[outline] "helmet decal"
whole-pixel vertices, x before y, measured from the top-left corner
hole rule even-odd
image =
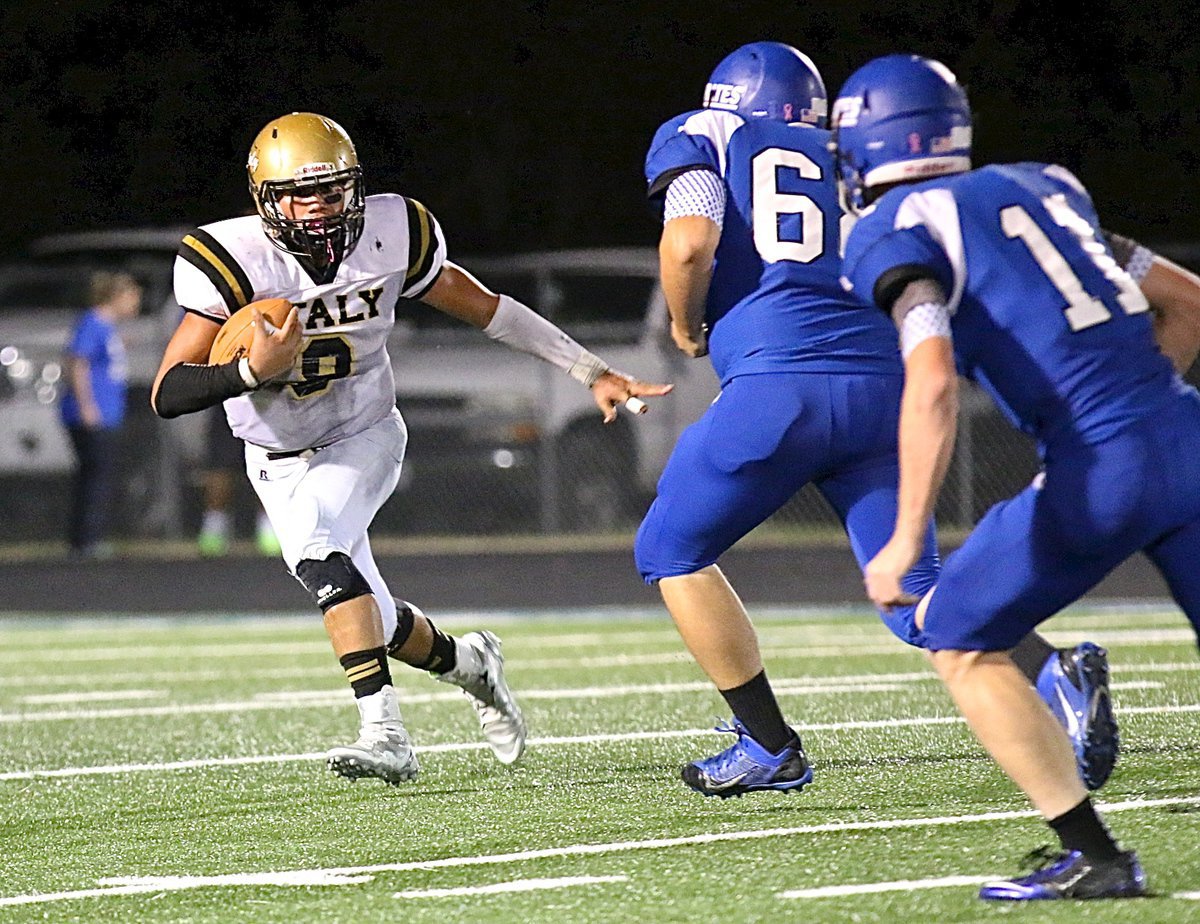
[[[969,171],[972,141],[971,118],[967,97],[951,71],[944,64],[914,55],[896,54],[878,58],[863,66],[848,79],[834,105],[832,125],[837,174],[845,205],[852,209],[862,209],[871,197],[870,187]]]
[[[703,107],[733,112],[745,118],[764,118],[803,123],[824,127],[827,114],[827,95],[821,76],[809,58],[793,47],[777,42],[755,42],[740,47],[723,59],[713,71],[706,85],[702,101]]]

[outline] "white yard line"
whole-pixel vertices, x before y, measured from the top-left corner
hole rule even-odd
[[[393,894],[393,898],[404,899],[434,898],[526,892],[557,889],[575,886],[629,882],[629,877],[625,875],[585,876],[517,880],[480,886],[399,891]]]
[[[80,702],[153,699],[166,697],[170,694],[165,690],[99,690],[77,689],[73,691],[45,694],[32,694],[19,697],[16,702],[28,705],[45,705]]]
[[[103,648],[44,646],[34,650],[0,650],[0,663],[21,665],[45,662],[100,662],[116,660],[160,660],[166,656],[195,660],[292,655],[329,656],[327,640],[315,638],[311,641],[207,643],[196,645],[187,641],[167,638],[161,644]],[[855,634],[862,642],[846,641],[846,633],[830,626],[830,632],[815,633],[818,640],[836,635],[841,644],[766,646],[775,657],[841,657],[868,654],[895,654],[916,652],[893,639],[879,626],[861,635]],[[665,663],[690,659],[685,651],[631,655],[513,660],[524,669],[544,669],[587,666],[596,667]],[[1107,645],[1135,644],[1152,645],[1196,642],[1195,633],[1187,626],[1176,628],[1113,628],[1098,630],[1091,640]],[[1046,637],[1056,644],[1072,644],[1078,641],[1078,633],[1057,630],[1047,632]],[[520,643],[532,650],[539,648],[537,639],[522,637]],[[665,641],[675,639],[670,633],[661,633]]]
[[[235,657],[257,657],[291,655],[331,655],[328,640],[281,642],[248,642],[196,645],[184,640],[166,638],[159,644],[100,648],[88,648],[53,646],[34,651],[0,650],[0,663],[29,664],[44,662],[61,662],[83,663],[123,660],[145,662],[149,664],[160,663],[167,659],[185,658],[191,660],[207,658],[220,659]]]
[[[952,876],[920,880],[909,880],[829,886],[805,889],[789,890],[777,893],[777,897],[783,899],[807,899],[869,894],[897,891],[905,892],[920,889],[931,889],[978,885],[1004,878],[1000,876]]]
[[[351,701],[352,695],[348,687],[314,689],[265,691],[248,700],[94,709],[0,712],[0,725],[57,721],[116,719],[192,714],[213,714],[340,706]],[[814,676],[776,679],[772,685],[778,695],[794,696],[873,692],[897,692],[904,685],[916,683],[937,684],[937,676],[930,670],[879,674],[836,675],[824,678]],[[521,690],[520,699],[557,701],[712,691],[707,680],[669,683],[621,684],[583,687]],[[131,700],[165,695],[164,691],[98,691],[94,693],[62,693],[22,697],[18,702],[32,704],[94,700]],[[402,704],[418,704],[460,701],[459,692],[418,693],[402,684],[397,684]],[[1159,681],[1116,681],[1111,685],[1114,690],[1156,689],[1163,687]],[[1185,667],[1200,671],[1198,662]]]
[[[161,772],[212,767],[319,761],[324,759],[323,751],[292,754],[256,755],[222,758],[205,758],[179,761],[27,770],[0,773],[0,782],[46,778],[66,778],[141,772]],[[612,733],[575,736],[550,736],[528,739],[529,747],[569,746],[700,737],[714,735],[711,728]],[[963,724],[963,718],[956,716],[932,716],[901,719],[896,718],[824,723],[790,723],[799,732],[888,730],[909,727],[945,726]],[[1119,709],[1120,715],[1143,714],[1175,714],[1200,713],[1200,704],[1176,704],[1159,706],[1126,707]],[[480,750],[487,746],[484,742],[448,743],[415,747],[419,754]]]
[[[136,682],[150,682],[176,686],[187,683],[202,683],[245,678],[245,671],[236,667],[225,670],[200,669],[179,671],[152,672],[104,673],[88,680],[95,683],[114,684]],[[800,677],[795,682],[814,682],[845,683],[878,681],[887,683],[906,682],[912,680],[937,679],[931,668],[927,671],[874,674],[840,675],[834,674],[817,677]],[[1127,674],[1168,674],[1200,671],[1200,659],[1185,662],[1113,663],[1112,669],[1115,676]],[[253,675],[257,679],[270,680],[285,679],[296,680],[307,677],[329,678],[337,673],[337,669],[326,663],[320,666],[306,667],[256,668]],[[78,681],[43,675],[36,676],[0,676],[0,687],[23,687],[77,685]],[[519,670],[533,663],[509,660],[509,668],[515,663]],[[770,657],[775,652],[770,646],[762,645],[764,654]],[[777,689],[786,682],[772,678],[772,684]],[[693,687],[709,689],[707,682],[696,682]],[[292,692],[262,695],[292,696]],[[521,690],[522,697],[530,695]]]
[[[0,713],[0,724],[13,724],[61,721],[139,718],[179,715],[213,714],[334,707],[352,702],[352,691],[347,687],[325,690],[283,691],[260,694],[249,700],[96,709],[52,710]],[[679,684],[654,684],[523,691],[519,698],[530,700],[562,700],[624,696],[651,693],[707,691],[711,689],[711,683],[696,681]],[[777,693],[792,695],[833,695],[862,692],[894,692],[902,689],[901,683],[869,683],[858,680],[847,682],[832,679],[827,682],[777,683]],[[400,695],[402,705],[444,702],[461,702],[461,692],[412,693],[402,689]]]
[[[795,827],[709,833],[681,837],[594,844],[578,844],[500,854],[452,857],[350,867],[202,876],[138,877],[115,877],[98,880],[99,885],[112,887],[68,892],[26,894],[0,898],[0,906],[25,905],[106,895],[177,891],[216,886],[267,885],[309,885],[317,878],[319,884],[351,884],[384,872],[402,872],[502,865],[551,858],[603,855],[640,850],[658,850],[701,845],[833,833],[914,829],[1038,817],[1035,810],[1022,810],[924,818],[839,822]],[[1139,810],[1177,805],[1199,805],[1200,796],[1149,800],[1136,800],[1098,805],[1104,813]]]

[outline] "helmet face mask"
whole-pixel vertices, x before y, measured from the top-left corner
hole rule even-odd
[[[350,137],[332,120],[310,113],[293,113],[272,121],[258,134],[250,150],[247,166],[251,193],[266,234],[278,248],[297,257],[319,282],[331,280],[342,260],[351,253],[361,236],[365,214],[365,195],[361,169]]]
[[[740,47],[723,59],[713,71],[706,86],[703,101],[704,108],[731,111],[745,118],[766,118],[824,128],[827,114],[827,95],[822,78],[811,60],[795,48],[779,42],[754,42]]]
[[[856,213],[866,207],[882,188],[971,170],[972,120],[967,97],[951,72],[939,62],[913,55],[889,55],[869,62],[849,77],[833,107],[832,145],[843,206]]]

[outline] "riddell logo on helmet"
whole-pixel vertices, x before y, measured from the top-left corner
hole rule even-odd
[[[323,175],[335,172],[336,168],[334,164],[325,162],[307,164],[297,167],[293,174],[293,178],[297,180],[315,176]]]
[[[733,111],[738,108],[747,89],[745,85],[736,85],[713,83],[708,83],[705,88],[704,99],[704,107],[722,109]]]
[[[952,158],[934,161],[924,160],[910,162],[902,165],[902,173],[906,177],[939,176],[951,172],[957,172],[962,169],[946,161],[959,159]]]

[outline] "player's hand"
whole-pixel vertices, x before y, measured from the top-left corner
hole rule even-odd
[[[293,306],[281,327],[276,328],[266,322],[261,313],[255,310],[253,314],[254,334],[248,356],[251,372],[261,382],[266,382],[284,375],[293,368],[300,351],[302,339],[297,309]]]
[[[602,375],[591,388],[594,400],[604,415],[604,423],[610,423],[617,418],[617,405],[625,403],[627,408],[636,414],[645,413],[648,408],[646,404],[639,399],[644,396],[662,396],[674,389],[672,384],[654,384],[642,382],[625,375],[610,370]]]
[[[918,598],[902,589],[901,581],[919,557],[919,547],[894,536],[868,563],[864,570],[864,582],[868,597],[882,612],[890,612],[894,607],[915,604]]]
[[[672,338],[678,349],[691,359],[706,356],[708,352],[706,331],[702,328],[696,331],[689,331],[686,327],[672,322],[670,330]]]

